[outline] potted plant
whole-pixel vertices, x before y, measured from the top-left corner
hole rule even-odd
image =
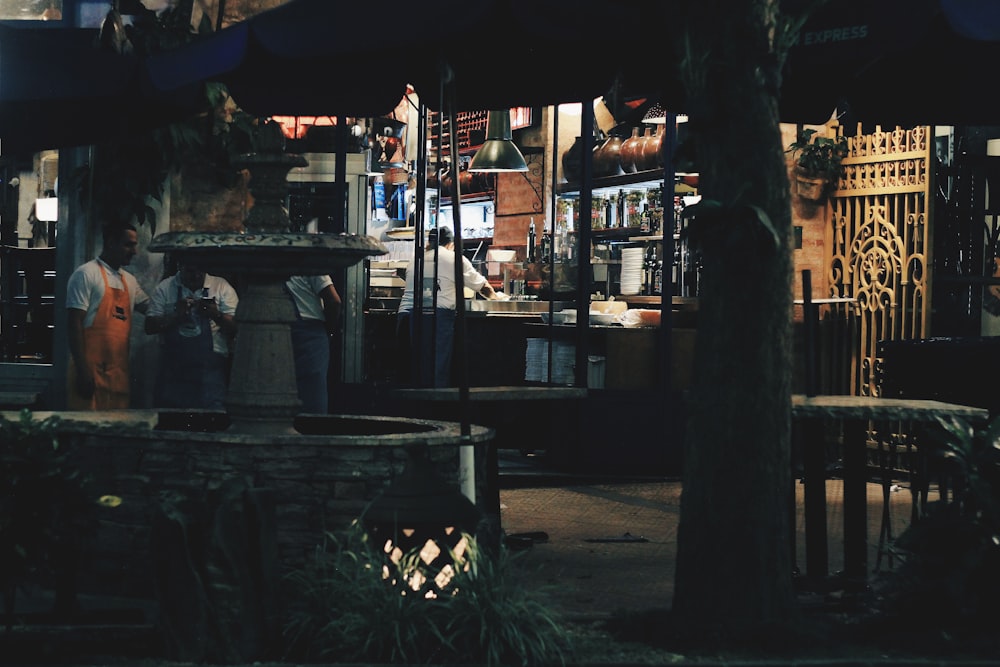
[[[791,144],[786,152],[791,154],[795,162],[794,173],[797,193],[801,198],[813,201],[823,201],[842,176],[842,159],[847,155],[847,142],[845,137],[839,136],[833,138],[817,136],[815,129],[803,129],[798,134],[796,141]]]

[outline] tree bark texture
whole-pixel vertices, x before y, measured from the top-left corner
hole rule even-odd
[[[778,0],[704,0],[671,5],[681,15],[672,25],[671,41],[682,59],[681,78],[685,86],[691,134],[697,150],[702,197],[722,204],[722,214],[697,216],[692,224],[703,259],[694,378],[690,399],[675,580],[674,616],[695,629],[727,632],[787,620],[794,606],[790,541],[790,422],[792,273],[790,194],[777,114],[778,61],[771,43]],[[773,231],[760,218],[764,211]]]

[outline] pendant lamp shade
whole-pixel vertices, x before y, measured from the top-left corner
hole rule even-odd
[[[642,123],[655,124],[665,124],[667,121],[667,111],[660,103],[656,103],[648,109],[642,120]],[[688,116],[685,114],[678,113],[674,115],[676,123],[683,123],[688,122]]]
[[[642,120],[643,123],[658,124],[666,124],[666,111],[661,104],[657,103],[648,109]]]
[[[513,142],[509,110],[492,110],[488,112],[486,140],[482,147],[478,150],[470,163],[468,170],[478,172],[528,171],[528,167],[521,152]]]

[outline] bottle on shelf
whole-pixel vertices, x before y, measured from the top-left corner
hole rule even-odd
[[[649,243],[646,251],[643,269],[643,294],[649,296],[654,294],[655,275],[658,259],[657,261],[656,243]]]
[[[675,244],[673,259],[671,266],[671,295],[682,295],[680,280],[682,266],[681,249],[680,244]]]
[[[541,258],[541,262],[546,263],[550,262],[552,251],[552,245],[553,237],[550,229],[546,226],[543,231],[541,239],[541,246],[540,250]]]
[[[628,227],[637,228],[640,226],[641,218],[641,210],[640,205],[642,201],[642,195],[637,191],[629,191],[626,195],[626,201],[627,213],[626,218]]]
[[[564,261],[569,260],[572,256],[572,249],[569,240],[569,231],[567,221],[561,221],[558,227],[557,234],[554,240],[556,246],[555,250],[558,261]]]
[[[606,226],[606,214],[604,198],[598,195],[594,195],[592,198],[591,219],[592,217],[591,229],[604,229]]]
[[[661,233],[662,229],[663,212],[662,201],[662,190],[659,188],[652,188],[647,193],[647,200],[650,219],[650,232],[653,234]]]
[[[535,224],[533,219],[531,217],[527,237],[526,260],[528,263],[536,261],[536,237]]]

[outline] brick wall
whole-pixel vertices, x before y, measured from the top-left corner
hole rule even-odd
[[[546,218],[543,200],[544,187],[542,181],[542,168],[543,158],[541,154],[530,154],[525,156],[530,171],[522,173],[501,173],[497,175],[497,187],[494,234],[492,247],[518,249],[517,261],[524,261],[527,234],[530,222],[534,218],[538,244],[539,243]]]
[[[828,236],[831,232],[831,209],[828,199],[818,203],[809,202],[798,197],[791,185],[792,221],[793,228],[798,227],[801,232],[801,246],[793,251],[794,270],[793,291],[795,299],[802,299],[802,270],[811,270],[812,298],[816,299],[829,297],[828,275],[829,271],[828,252]],[[783,146],[791,144],[795,139],[797,126],[789,124],[781,124]],[[791,173],[794,166],[790,154],[788,158],[789,178],[791,184]],[[827,128],[811,126],[825,136]],[[801,309],[796,309],[796,318],[801,319]]]

